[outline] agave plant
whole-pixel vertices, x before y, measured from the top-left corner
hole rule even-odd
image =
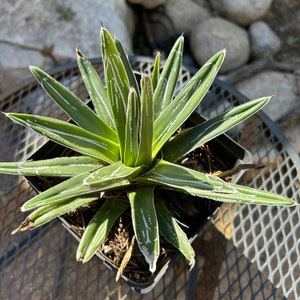
[[[116,220],[130,207],[133,227],[136,240],[140,250],[149,266],[151,272],[155,272],[160,249],[160,233],[169,242],[179,249],[193,267],[194,263],[194,251],[187,236],[167,207],[164,201],[155,198],[155,191],[159,189],[169,189],[199,197],[199,201],[204,198],[226,202],[236,202],[256,204],[293,206],[296,202],[286,197],[255,189],[226,182],[216,175],[203,173],[180,165],[178,161],[197,148],[218,136],[257,112],[269,102],[269,97],[257,99],[243,104],[191,128],[178,131],[197,107],[207,92],[223,62],[225,55],[225,50],[218,52],[201,68],[179,93],[174,93],[181,65],[184,39],[179,36],[162,68],[159,53],[155,59],[152,74],[140,74],[141,78],[138,82],[126,55],[119,40],[113,39],[105,28],[100,28],[101,47],[104,70],[105,85],[101,80],[90,62],[77,50],[78,65],[94,109],[92,109],[61,84],[37,67],[30,67],[31,71],[43,88],[52,98],[71,118],[72,122],[65,122],[54,118],[18,113],[5,113],[11,120],[27,127],[76,152],[75,156],[23,162],[5,162],[0,164],[0,172],[28,176],[46,176],[65,177],[64,181],[28,200],[22,207],[22,211],[33,210],[19,227],[13,233],[37,227],[77,208],[96,201],[103,201],[102,205],[86,227],[77,250],[77,260],[85,262],[91,258],[106,238]],[[126,192],[127,200],[120,199],[117,192],[114,197],[104,198],[105,193],[121,189]]]

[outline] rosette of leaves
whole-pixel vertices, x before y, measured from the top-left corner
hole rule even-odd
[[[69,116],[72,122],[66,122],[48,117],[18,113],[4,113],[13,121],[25,126],[70,149],[79,154],[71,157],[60,157],[38,161],[16,162],[5,162],[0,164],[0,172],[28,176],[46,176],[65,177],[65,180],[27,201],[22,207],[22,211],[33,210],[24,221],[13,233],[37,227],[55,218],[95,201],[103,201],[102,205],[85,229],[77,250],[77,260],[85,262],[91,258],[106,238],[114,223],[129,206],[130,209],[135,238],[151,272],[155,271],[160,249],[160,233],[183,254],[193,267],[194,261],[194,251],[188,238],[163,201],[155,198],[155,190],[160,189],[170,189],[200,197],[218,201],[290,206],[295,205],[294,201],[284,196],[226,182],[217,176],[190,169],[176,163],[181,158],[254,114],[268,103],[269,97],[257,99],[243,104],[191,128],[181,131],[177,131],[197,107],[207,92],[223,62],[225,55],[225,50],[219,52],[209,59],[176,96],[174,92],[181,66],[184,38],[179,36],[162,68],[159,53],[155,59],[152,74],[142,74],[139,83],[119,40],[113,38],[104,27],[100,33],[105,85],[100,79],[92,64],[77,49],[77,58],[80,71],[94,108],[92,109],[61,84],[37,67],[30,67],[31,71],[43,88],[52,98]],[[118,198],[118,192],[115,197],[104,198],[105,193],[121,189],[126,192],[127,200]]]

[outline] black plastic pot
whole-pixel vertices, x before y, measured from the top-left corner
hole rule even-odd
[[[247,151],[226,135],[222,135],[208,143],[209,148],[213,150],[214,155],[224,162],[229,169],[241,163],[252,163],[252,157],[248,151]],[[191,220],[188,216],[185,221],[190,221],[190,224],[185,223],[190,230],[187,233],[191,242],[193,241],[207,222],[214,214],[221,204],[220,202],[199,200],[198,202],[203,206],[197,208],[199,214],[195,215]],[[180,254],[180,252],[172,253],[171,258],[155,272],[149,281],[145,282],[136,282],[129,278],[123,274],[122,277],[127,284],[135,291],[143,294],[151,291],[168,270],[168,268],[172,266]],[[29,158],[29,160],[36,160],[47,159],[66,155],[66,148],[51,141],[49,141],[44,145]],[[26,177],[26,178],[35,190],[40,193],[49,188],[49,184],[47,178],[33,177]],[[80,237],[79,235],[64,217],[59,217],[63,225],[79,243]],[[98,251],[96,255],[113,271],[117,273],[117,267],[110,262],[103,254]],[[204,118],[195,112],[190,118],[189,121],[192,126],[203,122]],[[236,183],[244,173],[239,173],[232,178],[232,182]],[[190,197],[194,199],[191,202],[194,206],[196,197]]]

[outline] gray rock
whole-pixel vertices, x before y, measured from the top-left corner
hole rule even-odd
[[[129,3],[135,4],[139,4],[146,8],[147,9],[153,9],[158,7],[162,5],[164,5],[169,1],[167,0],[128,0]]]
[[[246,30],[231,22],[220,18],[211,18],[202,22],[192,30],[190,38],[191,51],[199,65],[203,64],[213,55],[217,52],[225,48],[227,49],[227,54],[220,72],[226,72],[234,69],[246,63],[248,60],[250,52],[250,47],[248,34]]]
[[[1,77],[0,86],[0,93],[5,91],[5,90],[9,89],[17,84],[22,81],[28,79],[26,78],[31,78],[32,80],[32,75],[28,67],[27,66],[23,68],[10,68],[9,71],[5,68],[1,67],[1,64],[0,67],[0,79]]]
[[[265,96],[272,96],[270,101],[264,109],[264,110],[273,121],[277,122],[285,118],[288,114],[292,112],[297,105],[298,99],[298,90],[295,76],[293,74],[289,74],[275,71],[264,71],[257,74],[246,80],[244,80],[236,84],[236,88],[242,93],[248,97],[248,98],[253,99]]]
[[[291,144],[300,156],[300,138],[299,140],[300,132],[300,106],[298,106],[286,119],[282,121],[279,125],[280,128],[288,139]]]
[[[184,0],[186,1],[178,0],[169,0],[165,7],[166,13],[173,23],[177,34],[183,33],[188,34],[193,27],[203,21],[210,17],[210,12],[206,9],[190,0]]]
[[[278,37],[272,30],[268,25],[267,23],[260,21],[251,24],[249,28],[249,33],[253,55],[260,58],[266,56],[264,55],[268,55],[272,56],[279,52],[281,49],[281,43],[279,38]]]
[[[131,37],[134,27],[132,13],[125,0],[120,0],[108,1],[104,0],[98,1],[91,0],[81,1],[71,1],[73,0],[59,1],[52,0],[46,1],[35,0],[29,1],[18,1],[2,0],[0,4],[1,13],[0,18],[1,27],[0,28],[0,49],[1,53],[0,64],[3,67],[23,67],[29,64],[34,64],[42,67],[47,66],[52,62],[48,57],[43,56],[42,51],[47,49],[51,51],[51,46],[53,46],[52,55],[57,58],[75,59],[75,49],[77,45],[87,57],[92,57],[99,56],[99,33],[101,21],[109,30],[112,34],[118,36],[123,43],[128,52],[132,54],[132,48]]]
[[[236,23],[245,26],[247,26],[253,22],[263,19],[266,15],[270,8],[273,0],[210,0],[212,7],[223,16]]]
[[[209,10],[210,8],[210,6],[209,1],[205,0],[193,0],[193,2],[201,6],[202,7],[203,7]]]

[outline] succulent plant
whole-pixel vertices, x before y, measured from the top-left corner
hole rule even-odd
[[[169,189],[199,197],[199,202],[203,198],[219,201],[258,204],[292,206],[296,203],[287,197],[256,189],[226,182],[216,175],[205,173],[182,166],[178,161],[197,148],[218,136],[257,112],[267,104],[270,98],[266,97],[247,102],[191,128],[178,131],[197,107],[209,89],[225,57],[225,50],[220,51],[209,59],[183,88],[175,95],[175,89],[181,65],[184,39],[181,35],[175,43],[166,61],[162,66],[159,53],[155,59],[152,74],[142,74],[139,83],[119,40],[113,39],[107,30],[102,27],[100,35],[105,84],[101,80],[91,63],[77,50],[78,65],[92,103],[92,109],[61,84],[37,67],[30,67],[32,73],[43,88],[71,119],[71,123],[48,117],[18,113],[4,113],[13,121],[29,128],[74,151],[76,155],[36,161],[0,163],[0,172],[10,174],[30,176],[64,177],[63,181],[27,201],[22,207],[22,211],[32,211],[23,222],[13,233],[37,227],[55,218],[95,201],[103,201],[102,205],[86,227],[77,250],[77,260],[85,262],[91,258],[106,238],[113,225],[126,209],[130,208],[135,237],[140,250],[149,266],[151,272],[155,272],[160,249],[160,233],[169,242],[179,249],[193,267],[195,253],[185,232],[162,200],[155,197],[157,189]],[[127,199],[125,200],[112,191],[126,191]],[[109,191],[113,196],[104,198]]]

